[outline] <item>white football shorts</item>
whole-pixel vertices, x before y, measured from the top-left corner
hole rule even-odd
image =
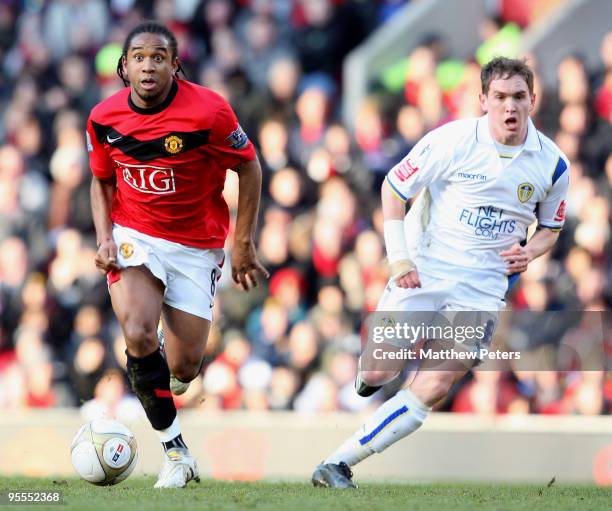
[[[164,302],[172,307],[211,321],[216,287],[221,275],[225,255],[223,249],[204,249],[192,247],[144,234],[138,231],[115,224],[113,228],[113,237],[118,249],[117,263],[123,268],[143,265],[147,267],[155,277],[162,281],[165,287]]]
[[[464,282],[452,280],[439,279],[419,272],[419,278],[423,287],[408,289],[398,287],[392,279],[386,287],[384,292],[380,299],[377,307],[377,311],[432,311],[455,310],[459,311],[463,310],[500,311],[504,309],[506,305],[504,301],[494,296],[484,294],[474,287]]]
[[[449,322],[458,326],[473,327],[479,326],[484,322],[487,326],[487,335],[477,342],[466,342],[456,345],[468,350],[485,348],[491,343],[492,337],[499,318],[499,312],[504,309],[506,305],[504,301],[496,297],[483,294],[477,289],[464,282],[440,279],[419,273],[422,288],[399,288],[392,279],[386,287],[377,306],[377,312],[397,312],[397,318],[407,318],[410,323],[418,324],[423,323],[433,325]],[[401,313],[414,313],[405,316]]]

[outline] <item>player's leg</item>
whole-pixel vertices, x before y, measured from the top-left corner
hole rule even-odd
[[[473,339],[459,339],[449,345],[448,341],[428,341],[421,351],[443,354],[449,352],[471,352],[474,358],[457,358],[443,359],[431,356],[420,361],[419,369],[411,382],[394,396],[380,406],[362,427],[330,456],[323,463],[337,465],[344,463],[350,467],[374,453],[379,453],[394,443],[417,430],[425,420],[432,406],[446,396],[453,385],[458,381],[473,367],[479,363],[478,354],[481,348],[490,344],[497,320],[496,310],[499,305],[489,300],[488,305],[472,310],[461,310],[460,306],[451,302],[454,296],[451,290],[456,289],[465,300],[471,298],[470,291],[453,283],[445,290],[446,284],[440,283],[441,290],[447,295],[441,308],[443,312],[434,314],[425,324],[433,326],[438,325],[452,325],[463,332],[469,326],[474,333],[484,326],[482,335]],[[415,299],[418,303],[424,295],[416,294]],[[435,297],[435,293],[427,292],[429,296]],[[436,303],[432,303],[428,306],[433,308]],[[473,301],[477,302],[478,294]]]
[[[342,488],[356,487],[351,480],[352,474],[349,468],[375,453],[380,453],[388,447],[419,429],[427,417],[433,405],[446,395],[454,383],[464,376],[469,369],[455,362],[450,361],[440,366],[438,370],[419,370],[409,386],[399,391],[376,410],[357,431],[319,465],[313,474],[312,481],[315,486]]]
[[[187,384],[197,377],[201,369],[211,324],[210,320],[178,309],[164,303],[162,311],[162,322],[165,341],[164,348],[168,365],[172,376],[177,384]]]
[[[140,401],[150,422],[160,439],[166,453],[163,473],[170,463],[175,469],[171,478],[166,478],[164,487],[180,487],[185,485],[188,480],[197,476],[197,470],[192,459],[171,459],[172,447],[182,441],[176,410],[169,387],[170,375],[167,364],[160,351],[157,336],[157,326],[161,314],[164,286],[145,266],[136,266],[122,269],[120,279],[109,287],[114,311],[121,325],[126,340],[128,363],[127,361],[128,376],[133,390]]]
[[[377,448],[381,447],[381,441],[384,430],[395,431],[393,424],[401,424],[401,430],[406,432],[404,436],[420,427],[430,408],[423,403],[408,389],[402,389],[380,406],[366,422],[315,469],[312,478],[313,485],[338,488],[355,488],[350,467],[374,453]],[[368,329],[409,319],[394,311],[411,311],[417,314],[421,311],[435,310],[436,291],[436,281],[430,280],[427,284],[427,289],[402,289],[389,282],[378,304],[376,313],[368,318]],[[374,345],[374,339],[368,338],[368,343],[360,357],[356,388],[358,393],[363,396],[371,395],[383,385],[401,374],[401,368],[396,363],[378,359],[373,354],[373,350],[382,345]]]
[[[164,340],[164,350],[171,373],[171,390],[176,394],[181,394],[186,391],[189,384],[200,372],[212,319],[212,310],[214,303],[214,298],[224,259],[223,250],[218,249],[208,250],[182,247],[179,251],[168,253],[166,259],[167,270],[170,282],[165,294],[162,315],[162,328]]]
[[[127,364],[128,376],[134,392],[141,402],[149,420],[156,431],[164,430],[170,426],[176,416],[176,410],[169,391],[169,373],[167,365],[159,351],[156,329],[161,313],[163,294],[163,284],[144,266],[122,268],[120,279],[109,287],[113,308],[122,328],[126,342],[128,360]]]
[[[387,361],[381,361],[371,356],[371,350],[367,348],[376,348],[372,344],[372,340],[368,339],[369,346],[364,350],[359,360],[357,373],[355,383],[355,388],[358,394],[363,397],[367,397],[373,394],[386,384],[392,381],[402,372]],[[385,319],[377,316],[384,315],[388,311],[396,311],[401,310],[405,302],[411,295],[418,294],[420,290],[406,290],[399,288],[390,281],[387,285],[377,305],[375,316],[370,319],[375,323]],[[413,296],[412,300],[419,306],[417,299]],[[389,312],[389,315],[392,319],[396,313]]]
[[[170,374],[170,387],[176,394],[186,391],[189,382],[197,376],[201,368],[212,317],[212,308],[217,281],[220,275],[223,258],[223,250],[205,250],[169,245],[162,247],[165,267],[169,283],[165,293],[162,311],[162,326],[164,341],[164,351]],[[155,487],[172,487],[176,481],[184,477],[183,485],[192,478],[198,480],[198,470],[195,459],[190,455],[183,438],[179,435],[166,444],[168,456],[173,458],[167,459]],[[178,432],[178,417],[173,424]],[[182,468],[189,468],[191,472],[186,472]]]
[[[170,375],[170,389],[176,392],[176,384],[184,385],[184,389],[180,393],[186,391],[189,382],[197,376],[201,368],[207,339],[210,328],[210,320],[182,311],[164,303],[162,307],[162,323],[164,339],[164,351]],[[160,488],[182,486],[191,479],[199,480],[199,473],[196,461],[190,453],[180,431],[179,420],[177,416],[170,428],[173,432],[163,441],[167,456],[155,487]],[[175,384],[173,389],[173,378]]]
[[[410,384],[381,405],[374,413],[357,431],[352,438],[348,439],[341,447],[325,460],[325,463],[338,463],[343,462],[350,466],[354,465],[372,454],[381,452],[394,443],[417,430],[424,422],[434,404],[447,395],[453,384],[465,375],[468,369],[455,362],[450,361],[438,370],[419,370]]]

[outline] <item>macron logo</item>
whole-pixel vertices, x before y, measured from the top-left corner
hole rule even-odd
[[[402,182],[404,182],[408,179],[419,170],[419,167],[412,164],[408,158],[396,166],[394,173],[397,178]]]
[[[480,174],[468,173],[462,172],[458,172],[457,175],[460,178],[471,180],[485,181],[487,180],[487,176]]]

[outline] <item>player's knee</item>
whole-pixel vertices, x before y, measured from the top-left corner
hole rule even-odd
[[[149,352],[156,347],[158,343],[157,336],[157,330],[156,325],[153,321],[148,321],[137,318],[128,318],[122,325],[123,331],[129,351],[133,351],[137,352],[142,351]]]
[[[373,387],[383,386],[391,381],[399,374],[395,371],[369,370],[361,370],[359,374],[362,381],[366,384]]]

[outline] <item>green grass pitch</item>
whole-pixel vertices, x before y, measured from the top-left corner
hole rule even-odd
[[[0,505],[0,509],[51,509],[57,511],[77,510],[81,511],[114,510],[144,511],[169,510],[175,511],[190,510],[268,510],[272,511],[301,510],[323,511],[334,510],[342,511],[449,510],[453,511],[474,510],[527,510],[531,511],[594,510],[612,510],[612,488],[555,484],[549,487],[545,483],[541,486],[484,484],[420,484],[412,485],[365,483],[356,491],[338,491],[310,487],[307,483],[263,482],[251,483],[204,480],[199,484],[191,483],[183,490],[153,490],[154,477],[132,478],[114,487],[97,487],[76,479],[58,480],[15,477],[17,478],[0,478],[0,494],[13,490],[35,491],[40,490],[61,490],[64,494],[64,504],[52,506]]]

